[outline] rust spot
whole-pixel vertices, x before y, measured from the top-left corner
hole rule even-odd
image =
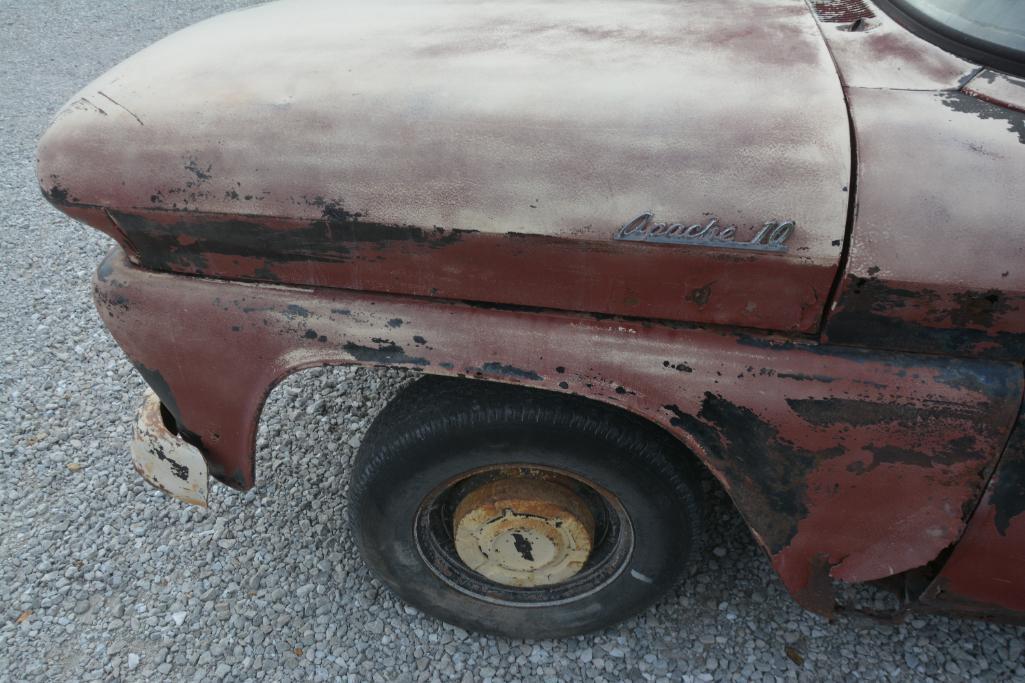
[[[809,571],[807,585],[795,592],[794,597],[799,604],[806,609],[827,618],[833,618],[836,608],[835,591],[830,574],[831,567],[828,556],[822,552],[809,559]]]
[[[1015,430],[1005,449],[993,487],[991,503],[994,507],[995,516],[994,520],[997,531],[1002,536],[1006,536],[1012,520],[1025,512],[1025,409],[1024,407]]]
[[[714,282],[710,282],[702,287],[694,289],[686,295],[685,299],[694,303],[700,306],[704,306],[709,301],[711,294],[711,289]]]
[[[941,406],[931,407],[926,411],[911,405],[902,405],[854,399],[829,398],[821,399],[795,399],[789,398],[785,401],[795,413],[810,424],[820,427],[828,427],[836,425],[865,426],[889,423],[896,423],[913,428],[921,425],[924,421],[939,418],[948,419],[972,420],[979,416],[967,407],[955,407]]]
[[[942,295],[937,291],[926,288],[916,290],[891,285],[879,280],[848,276],[837,307],[827,321],[826,333],[830,342],[844,344],[953,355],[977,355],[998,359],[1019,360],[1025,356],[1025,334],[1000,330],[996,323],[1006,326],[1015,324],[1015,317],[1025,313],[1025,302],[1012,302],[998,290],[971,291]]]
[[[43,190],[44,197],[51,203],[55,205],[60,205],[67,204],[69,195],[68,190],[58,184],[53,184],[49,190]]]
[[[977,327],[987,329],[993,326],[996,319],[1014,310],[1001,291],[994,289],[990,289],[982,292],[970,291],[956,293],[952,297],[957,306],[950,314],[951,323],[959,327]]]
[[[185,169],[192,173],[200,183],[201,182],[208,180],[212,177],[210,173],[212,169],[212,165],[208,165],[205,170],[200,166],[196,159],[190,159],[185,165]]]
[[[1021,144],[1025,144],[1025,114],[1014,110],[1005,108],[976,97],[960,92],[944,92],[936,94],[945,106],[954,111],[974,115],[983,120],[998,120],[1006,122],[1008,131],[1016,136]]]
[[[788,545],[797,532],[798,522],[808,514],[806,491],[808,475],[823,461],[843,455],[845,449],[839,445],[816,451],[805,449],[780,437],[777,428],[746,407],[734,404],[720,395],[706,392],[697,417],[687,415],[674,405],[664,406],[674,416],[669,423],[687,432],[700,441],[729,481],[737,482],[734,492],[737,502],[759,519],[758,529],[771,554],[775,554]]]
[[[976,438],[970,434],[949,441],[944,448],[926,452],[890,445],[881,445],[869,444],[864,448],[874,456],[871,463],[867,466],[860,462],[853,463],[846,468],[853,473],[862,474],[873,470],[881,464],[907,465],[917,467],[930,467],[954,464],[971,459],[986,462],[985,454],[979,452]]]
[[[531,370],[525,370],[511,365],[503,364],[496,362],[486,362],[478,369],[469,369],[468,372],[481,372],[485,374],[497,375],[520,380],[543,381],[543,377],[537,373]]]
[[[394,364],[409,364],[417,366],[426,366],[431,363],[425,358],[408,356],[403,348],[387,340],[374,340],[379,343],[379,347],[373,348],[349,342],[343,346],[344,350],[357,360],[381,365]]]
[[[780,378],[789,379],[793,379],[797,381],[810,381],[815,382],[830,383],[834,382],[836,378],[829,376],[817,374],[797,373],[787,373],[781,372],[776,375]]]

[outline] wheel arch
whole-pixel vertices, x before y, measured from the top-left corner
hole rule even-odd
[[[427,369],[401,364],[380,364],[356,360],[339,355],[337,358],[308,361],[289,366],[279,366],[279,370],[264,387],[253,416],[253,423],[248,435],[253,463],[252,483],[256,482],[256,440],[267,402],[274,390],[291,377],[313,369],[335,367],[351,367],[371,370],[396,369],[414,372],[419,376],[415,381],[429,377],[442,377],[468,382],[518,387],[524,390],[560,395],[568,395],[600,407],[610,413],[632,418],[635,426],[640,425],[645,429],[667,436],[679,447],[679,456],[709,474],[729,496],[730,492],[722,470],[710,456],[709,444],[681,423],[675,428],[661,420],[659,414],[650,412],[631,404],[625,404],[605,395],[572,392],[546,386],[533,386],[515,378],[483,374],[471,375]],[[217,478],[228,486],[244,490],[250,488],[230,479]]]

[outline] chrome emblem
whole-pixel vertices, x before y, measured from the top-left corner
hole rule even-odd
[[[642,213],[622,226],[614,235],[615,240],[714,247],[773,252],[787,252],[786,242],[792,234],[796,225],[792,220],[780,221],[768,221],[747,241],[736,241],[737,225],[720,226],[718,219],[713,217],[705,224],[696,223],[691,225],[676,223],[654,222],[654,212],[648,211]]]

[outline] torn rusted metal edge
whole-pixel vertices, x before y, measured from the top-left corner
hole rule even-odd
[[[130,450],[134,468],[147,483],[181,501],[190,504],[208,508],[209,471],[205,458],[198,448],[186,442],[181,436],[170,429],[163,418],[160,400],[152,390],[147,390],[137,418]]]

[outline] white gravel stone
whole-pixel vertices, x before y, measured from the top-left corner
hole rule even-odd
[[[359,558],[346,522],[347,488],[353,454],[374,416],[410,374],[340,368],[305,371],[286,380],[271,394],[261,421],[257,458],[258,488],[244,495],[214,485],[210,511],[188,508],[147,487],[128,464],[127,443],[144,384],[103,328],[91,303],[90,278],[111,240],[60,215],[41,198],[34,175],[35,142],[61,104],[92,78],[165,34],[216,13],[255,4],[247,0],[139,0],[129,6],[109,0],[4,3],[0,18],[0,324],[0,623],[0,680],[361,681],[458,681],[935,680],[1025,681],[1024,628],[920,615],[901,626],[866,626],[842,618],[832,625],[799,609],[788,596],[724,495],[712,494],[709,535],[716,548],[697,563],[694,574],[643,615],[603,632],[559,641],[519,643],[447,627],[403,603],[372,578]],[[786,652],[789,646],[804,659],[799,667]]]

